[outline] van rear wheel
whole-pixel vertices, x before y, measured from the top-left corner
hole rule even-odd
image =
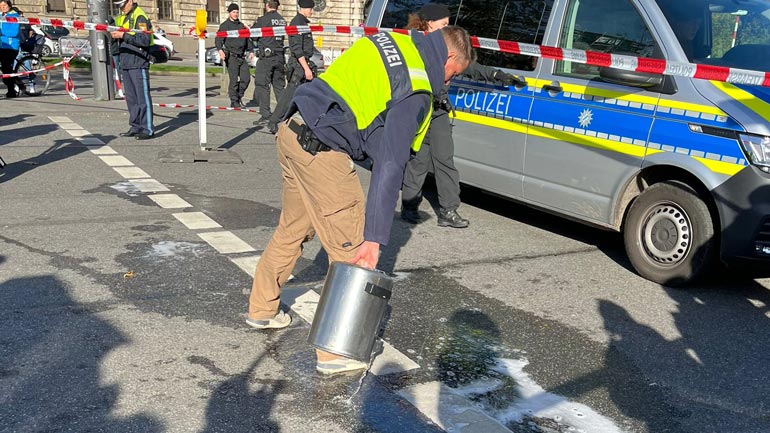
[[[626,252],[635,270],[643,277],[657,283],[672,286],[682,285],[690,282],[701,276],[707,271],[714,260],[716,247],[714,232],[714,222],[707,205],[697,192],[684,183],[676,181],[667,181],[653,185],[644,191],[632,204],[628,212],[623,232]]]

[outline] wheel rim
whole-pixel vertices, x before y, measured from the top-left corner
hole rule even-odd
[[[691,248],[692,238],[690,218],[684,210],[675,203],[667,202],[660,202],[651,206],[643,219],[643,224],[641,228],[641,243],[649,260],[660,265],[675,266],[686,258]]]

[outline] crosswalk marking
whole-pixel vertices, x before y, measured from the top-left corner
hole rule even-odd
[[[173,216],[188,228],[193,230],[200,229],[206,229],[219,228],[223,227],[202,212],[183,212],[181,213],[174,213]]]

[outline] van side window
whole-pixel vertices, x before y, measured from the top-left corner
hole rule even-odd
[[[561,34],[559,47],[642,57],[663,58],[662,53],[636,8],[627,0],[571,0],[568,6],[567,14]],[[564,61],[557,61],[555,74],[588,79],[599,78],[599,67]]]
[[[553,0],[503,0],[469,1],[457,2],[460,6],[456,24],[468,30],[471,35],[486,38],[506,40],[538,45],[542,44],[546,28],[553,4]],[[477,51],[478,63],[485,65],[527,71],[534,70],[539,59],[531,56],[503,53],[482,49]]]
[[[425,3],[439,3],[448,5],[452,13],[449,23],[463,27],[473,36],[485,38],[508,40],[541,45],[554,0],[389,0],[381,23],[381,27],[402,28],[406,26],[409,14],[418,11]],[[536,57],[495,52],[490,50],[477,50],[478,62],[484,65],[529,71],[534,70],[538,61]]]

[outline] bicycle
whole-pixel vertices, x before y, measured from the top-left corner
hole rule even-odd
[[[22,47],[16,60],[16,65],[14,69],[14,73],[22,73],[39,70],[43,71],[25,75],[17,78],[16,83],[18,95],[23,91],[26,95],[33,96],[39,96],[46,92],[50,85],[51,77],[50,70],[41,70],[47,67],[43,61],[42,54],[45,46],[43,38],[37,37],[32,43]]]

